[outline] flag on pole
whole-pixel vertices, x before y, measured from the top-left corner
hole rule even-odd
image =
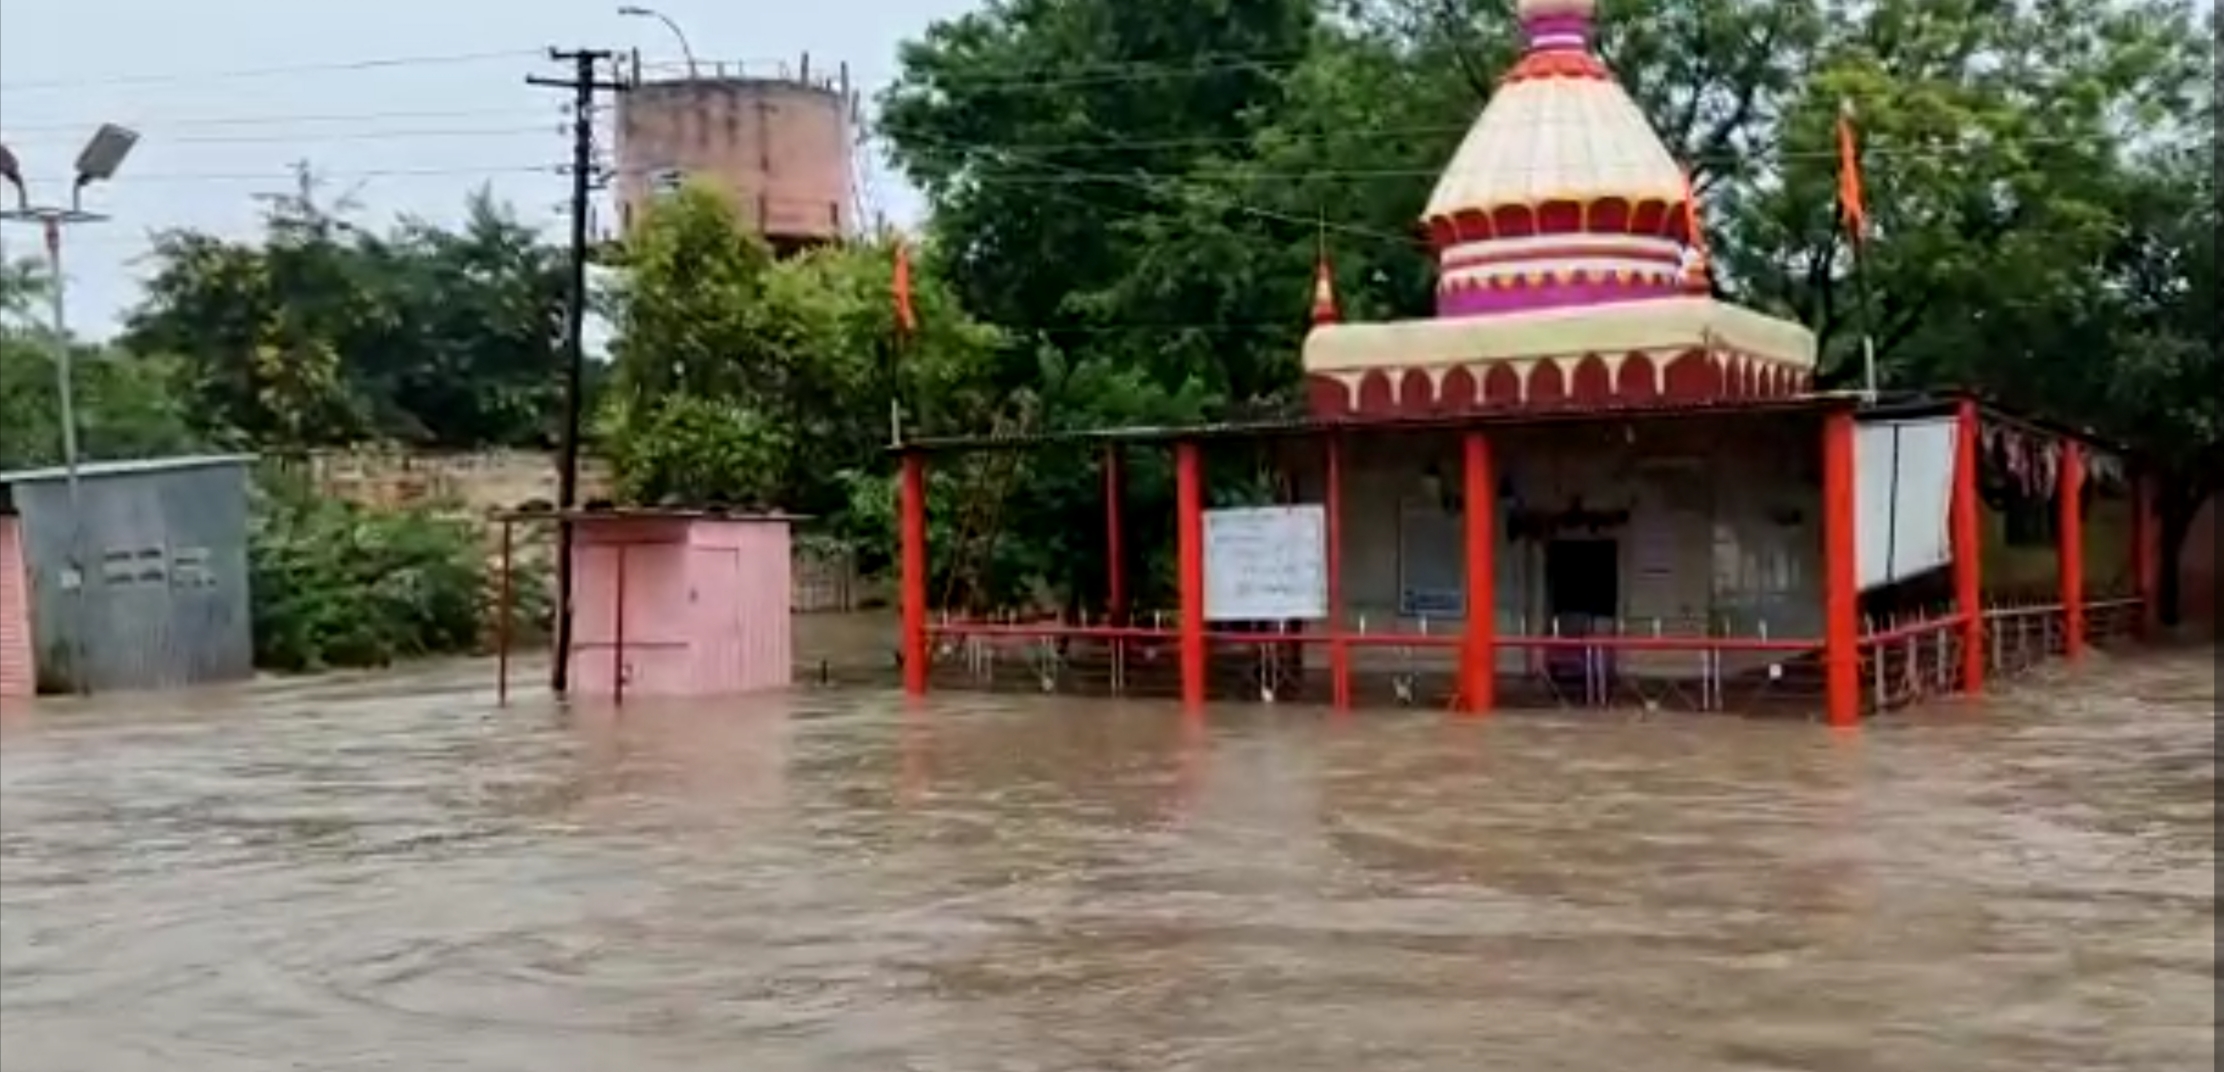
[[[1867,226],[1862,172],[1852,102],[1842,101],[1837,123],[1838,161],[1838,200],[1841,217],[1850,238],[1858,246],[1865,241]]]
[[[908,336],[916,333],[918,326],[913,303],[913,292],[910,261],[907,244],[899,236],[894,243],[894,264],[892,278],[892,295],[898,329],[904,335]]]
[[[1849,237],[1853,280],[1857,297],[1864,392],[1871,399],[1879,392],[1879,379],[1871,317],[1873,312],[1864,256],[1867,232],[1867,222],[1854,109],[1850,99],[1841,102],[1837,125],[1838,157],[1838,200],[1841,219]]]

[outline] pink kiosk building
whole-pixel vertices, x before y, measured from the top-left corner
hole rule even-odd
[[[572,629],[568,649],[554,653],[568,668],[567,694],[621,703],[630,697],[711,697],[785,688],[793,675],[791,517],[779,515],[660,509],[589,510],[498,515],[501,543],[498,692],[507,701],[515,526],[520,522],[551,523],[572,528]]]
[[[1801,324],[1713,299],[1688,176],[1592,48],[1593,0],[1518,0],[1528,45],[1438,178],[1422,219],[1439,261],[1436,315],[1397,323],[1338,323],[1324,274],[1303,356],[1309,415],[1285,422],[1195,428],[1115,429],[1050,437],[918,440],[901,445],[902,657],[909,691],[1018,682],[1027,689],[1176,695],[1193,707],[1217,698],[1317,699],[1337,706],[1435,703],[1478,714],[1503,705],[1814,711],[1838,725],[1936,693],[1981,690],[1988,675],[2144,628],[2156,571],[2151,511],[2125,459],[2092,438],[1956,395],[1879,399],[1815,391],[1816,338]],[[925,472],[934,459],[981,450],[1063,451],[1101,466],[1107,491],[1103,612],[1081,617],[929,605]],[[1133,606],[1121,488],[1125,456],[1142,448],[1171,450],[1177,481],[1175,605]],[[1206,487],[1207,451],[1247,454],[1281,474],[1272,499],[1236,503]],[[2087,544],[2092,516],[2117,538]]]

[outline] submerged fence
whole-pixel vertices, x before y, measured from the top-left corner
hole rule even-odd
[[[1497,706],[1509,708],[1607,709],[1819,716],[1825,684],[1821,639],[1801,636],[1725,635],[1661,620],[1595,620],[1583,631],[1518,627],[1498,634],[1491,644]],[[1340,634],[1279,626],[1208,630],[1207,698],[1217,702],[1296,702],[1358,707],[1456,708],[1465,637],[1459,624],[1400,619],[1375,624],[1362,617]],[[1052,615],[938,619],[929,626],[930,687],[1169,699],[1181,695],[1178,615],[1145,612],[1119,622]],[[1870,623],[1859,644],[1864,711],[1873,715],[1964,691],[1966,627],[1960,615],[1942,614]],[[1998,605],[1984,612],[1984,667],[1989,679],[2011,676],[2068,652],[2069,617],[2059,604]],[[2089,600],[2082,615],[2084,644],[2105,649],[2137,636],[2144,616],[2140,599]]]

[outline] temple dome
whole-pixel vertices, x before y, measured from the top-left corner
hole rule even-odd
[[[1452,160],[1436,183],[1423,215],[1431,221],[1511,205],[1535,206],[1553,200],[1595,201],[1606,198],[1681,202],[1682,172],[1637,105],[1616,81],[1564,78],[1509,79],[1465,135]]]
[[[1517,8],[1528,47],[1462,141],[1427,202],[1423,217],[1440,259],[1439,310],[1444,315],[1467,315],[1551,305],[1599,302],[1679,294],[1685,250],[1685,174],[1634,101],[1591,49],[1595,0],[1519,0]]]

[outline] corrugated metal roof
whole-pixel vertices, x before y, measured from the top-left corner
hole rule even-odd
[[[114,476],[132,475],[255,462],[259,456],[252,454],[209,454],[112,461],[83,462],[76,467],[81,481]],[[65,480],[68,476],[67,468],[58,466],[0,472],[0,485],[8,485]]]

